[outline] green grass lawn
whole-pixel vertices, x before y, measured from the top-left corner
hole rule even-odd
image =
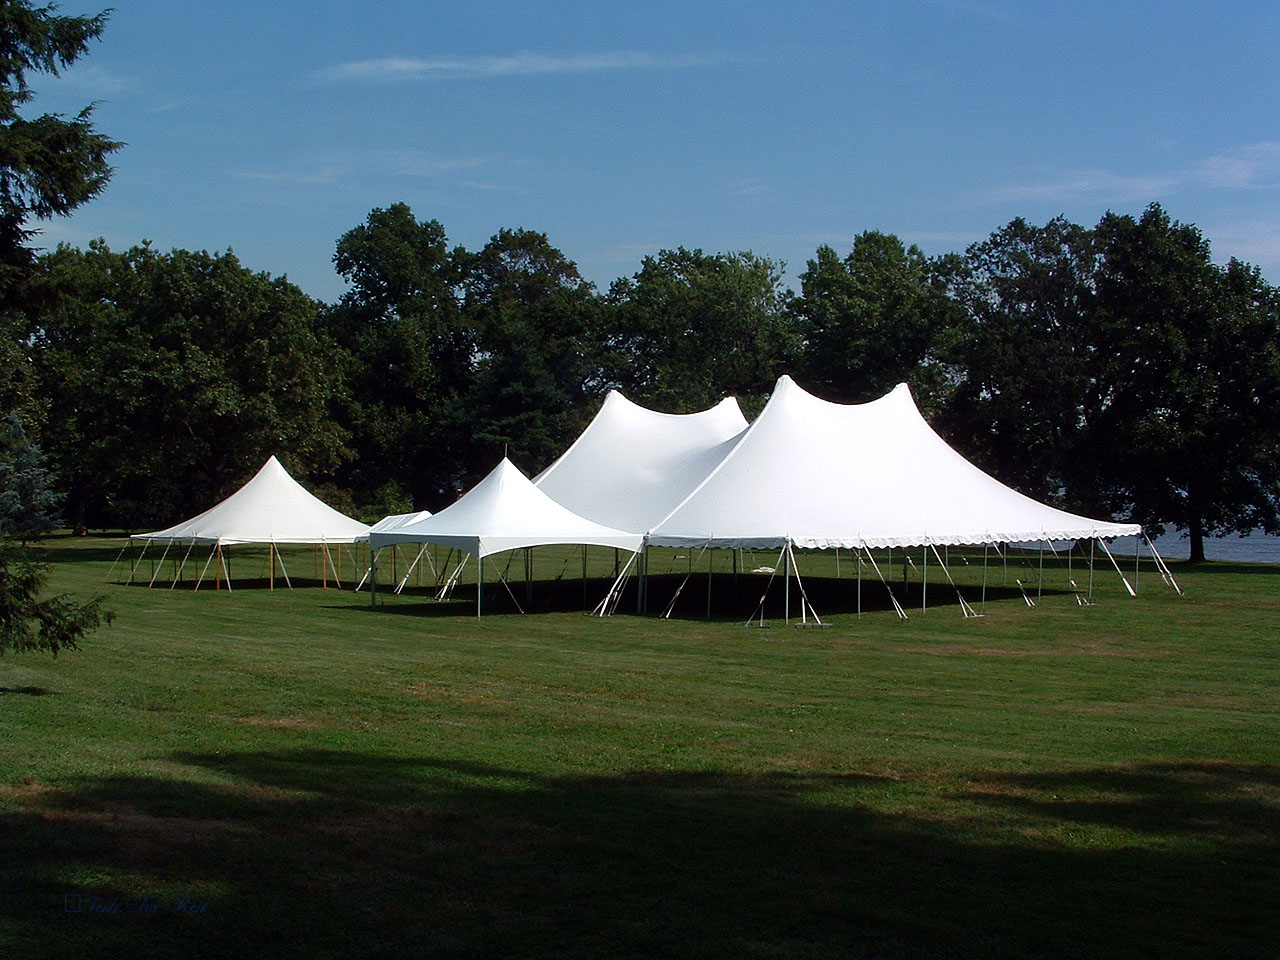
[[[530,592],[518,557],[506,573],[527,617],[491,582],[482,621],[474,619],[474,581],[461,583],[453,603],[431,602],[430,572],[399,596],[320,588],[307,550],[285,555],[296,590],[267,590],[265,552],[241,551],[232,558],[233,591],[168,587],[171,556],[153,589],[105,583],[121,542],[56,538],[48,544],[56,590],[108,594],[116,621],[58,660],[27,655],[0,659],[0,956],[7,957],[526,957],[1275,957],[1280,955],[1280,567],[1174,564],[1188,597],[1180,599],[1144,564],[1136,601],[1099,557],[1093,606],[1078,607],[1060,568],[1047,563],[1038,607],[1028,608],[1014,579],[1036,596],[1037,555],[987,569],[986,617],[964,620],[936,566],[929,567],[929,610],[921,612],[921,556],[903,596],[900,553],[892,576],[911,618],[899,622],[873,573],[863,572],[863,617],[856,616],[856,564],[827,555],[800,558],[807,591],[829,628],[799,631],[781,624],[781,583],[770,591],[767,629],[743,628],[768,577],[732,573],[732,555],[717,556],[708,619],[706,558],[699,556],[672,620],[636,616],[633,591],[612,619],[584,618],[581,554],[537,551]],[[651,561],[650,609],[662,610],[688,572],[691,556],[668,551]],[[981,554],[952,555],[951,569],[969,603],[980,606]],[[606,591],[614,552],[593,550],[585,593],[593,605]],[[740,565],[772,567],[777,555],[755,554]]]

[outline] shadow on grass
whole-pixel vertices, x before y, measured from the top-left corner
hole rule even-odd
[[[0,695],[9,694],[14,694],[32,696],[44,696],[54,694],[56,691],[44,687],[36,686],[23,686],[21,687],[0,687]]]
[[[615,776],[549,776],[467,762],[303,750],[169,756],[189,780],[126,776],[90,781],[66,792],[21,792],[0,821],[7,870],[0,920],[25,956],[240,956],[253,943],[270,942],[277,956],[638,957],[1274,957],[1280,949],[1280,872],[1276,872],[1278,769],[1195,764],[1023,775],[972,775],[964,789],[940,798],[934,786],[860,776],[641,771]],[[67,895],[78,895],[81,913],[64,913]],[[91,899],[116,913],[85,912]]]

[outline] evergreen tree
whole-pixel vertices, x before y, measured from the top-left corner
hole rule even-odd
[[[62,495],[54,490],[52,473],[45,464],[45,456],[38,445],[30,441],[17,416],[11,415],[8,421],[9,437],[0,460],[0,536],[20,539],[24,542],[48,532],[57,525]]]

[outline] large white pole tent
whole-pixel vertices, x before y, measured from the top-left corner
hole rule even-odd
[[[639,406],[616,391],[610,391],[594,419],[566,452],[534,479],[534,484],[555,501],[584,517],[621,530],[647,531],[663,519],[712,471],[748,426],[734,398],[728,398],[708,410],[690,414],[665,414]]]
[[[1141,525],[1096,520],[1062,511],[1017,493],[971,464],[937,435],[918,412],[905,383],[870,403],[846,405],[818,399],[783,375],[761,414],[736,440],[704,478],[666,517],[647,530],[646,544],[691,548],[743,547],[779,550],[791,569],[794,548],[824,549],[841,548],[869,553],[869,548],[937,547],[1094,539],[1140,535]]]
[[[429,517],[398,528],[367,533],[371,552],[396,543],[432,543],[460,550],[477,558],[477,618],[482,614],[483,558],[492,554],[545,545],[606,546],[636,554],[643,540],[642,534],[626,532],[594,522],[571,511],[539,489],[506,457],[482,480],[450,506]]]
[[[202,568],[197,587],[216,560],[215,578],[219,583],[224,575],[230,590],[229,570],[222,549],[230,545],[255,544],[268,545],[272,587],[274,583],[275,564],[279,562],[288,584],[292,586],[277,549],[281,545],[316,545],[336,581],[340,577],[329,550],[330,545],[352,544],[366,535],[370,527],[339,512],[318,499],[290,476],[275,456],[271,456],[257,474],[238,490],[205,512],[166,529],[153,532],[133,535],[131,539],[147,545],[164,543],[166,555],[172,544],[188,544],[187,558],[195,544],[210,545],[212,549]],[[174,577],[175,584],[181,573],[180,567]]]

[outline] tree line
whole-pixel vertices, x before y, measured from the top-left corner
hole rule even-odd
[[[443,226],[399,203],[376,209],[336,240],[333,263],[349,289],[336,303],[320,303],[286,280],[245,266],[230,252],[158,251],[146,242],[119,252],[101,242],[38,253],[31,223],[75,209],[105,188],[116,143],[92,127],[90,106],[75,117],[24,117],[30,73],[56,73],[82,55],[104,27],[106,17],[64,17],[24,0],[0,0],[6,42],[0,52],[0,416],[12,425],[0,443],[0,486],[22,456],[47,470],[62,497],[63,521],[78,529],[164,525],[199,511],[243,481],[272,453],[337,507],[368,518],[408,508],[440,509],[489,469],[505,449],[529,473],[546,466],[584,427],[609,388],[656,409],[688,413],[733,394],[753,416],[783,372],[820,396],[843,402],[869,401],[905,380],[928,419],[960,452],[1025,494],[1080,512],[1185,528],[1198,559],[1204,535],[1280,526],[1280,297],[1256,267],[1237,261],[1217,265],[1201,232],[1153,204],[1138,216],[1108,213],[1090,228],[1058,218],[1039,226],[1018,218],[962,252],[932,258],[893,235],[867,230],[841,250],[821,245],[789,290],[781,263],[750,251],[659,250],[601,291],[543,233],[527,229],[502,229],[477,251],[450,244]]]
[[[1026,494],[1084,513],[1174,524],[1190,532],[1194,551],[1208,533],[1279,526],[1280,478],[1280,298],[1255,267],[1236,261],[1217,266],[1201,233],[1153,204],[1139,217],[1109,213],[1088,229],[1060,218],[1039,226],[1017,219],[962,253],[930,258],[893,235],[865,231],[845,251],[820,246],[790,291],[780,263],[750,252],[659,251],[601,292],[541,232],[503,229],[478,251],[450,245],[443,226],[398,203],[375,211],[337,240],[333,263],[350,288],[336,304],[318,302],[284,279],[251,270],[228,253],[63,247],[35,258],[24,277],[21,309],[7,309],[0,403],[42,447],[66,500],[67,521],[81,527],[160,525],[196,512],[243,481],[273,452],[339,507],[370,517],[410,507],[438,510],[492,467],[505,448],[529,472],[544,468],[581,431],[611,387],[657,410],[688,413],[735,394],[750,416],[759,410],[780,373],[790,373],[817,395],[841,402],[869,401],[905,380],[928,418],[965,455]]]

